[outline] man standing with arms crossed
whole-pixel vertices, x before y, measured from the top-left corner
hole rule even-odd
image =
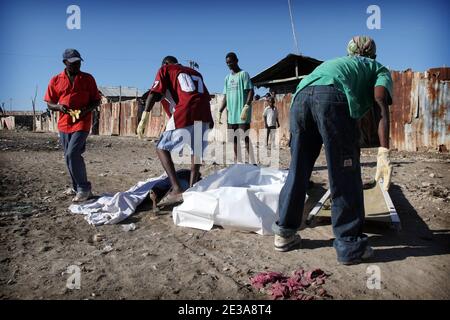
[[[250,161],[252,162],[253,155],[250,152],[250,143],[247,130],[248,131],[250,128],[252,108],[251,110],[251,104],[254,94],[253,85],[251,82],[249,74],[241,69],[238,64],[238,60],[237,55],[233,52],[231,52],[226,55],[226,63],[231,71],[231,73],[226,76],[223,94],[225,95],[221,106],[217,115],[217,122],[220,123],[223,110],[227,107],[227,112],[228,132],[233,132],[234,154],[234,161],[238,161],[238,137],[242,132],[247,133],[245,136],[245,147]],[[239,144],[239,150],[241,150],[240,143]]]
[[[86,141],[90,131],[92,120],[92,111],[100,105],[100,95],[94,78],[92,75],[80,71],[81,63],[82,59],[78,51],[74,49],[66,49],[63,55],[63,62],[66,66],[65,70],[51,79],[46,92],[44,100],[47,102],[48,109],[59,112],[58,128],[61,143],[64,149],[64,154],[67,167],[72,180],[72,187],[65,191],[64,194],[69,195],[75,195],[72,202],[82,202],[88,200],[91,195],[91,184],[87,179],[86,167],[82,154],[85,151]]]

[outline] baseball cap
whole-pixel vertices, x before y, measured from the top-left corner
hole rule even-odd
[[[75,49],[66,49],[63,54],[63,61],[66,60],[71,63],[77,61],[84,61],[81,57],[80,53]]]

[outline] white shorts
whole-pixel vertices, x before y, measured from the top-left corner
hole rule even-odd
[[[180,128],[168,131],[162,133],[158,142],[156,146],[158,149],[165,150],[170,152],[174,152],[181,153],[186,145],[189,147],[191,155],[195,155],[201,157],[208,144],[207,137],[207,133],[209,129],[209,123],[197,121],[192,125],[184,128]]]

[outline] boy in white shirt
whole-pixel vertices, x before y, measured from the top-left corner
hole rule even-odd
[[[267,147],[269,143],[269,137],[272,130],[274,130],[280,126],[278,119],[278,112],[276,107],[275,106],[275,98],[270,96],[269,100],[269,104],[264,110],[263,114],[265,125],[266,130],[267,128],[267,134],[266,143]]]

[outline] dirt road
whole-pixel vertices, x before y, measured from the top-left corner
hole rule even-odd
[[[332,242],[333,236],[329,221],[300,231],[304,239],[302,248],[286,253],[278,253],[273,250],[273,237],[214,228],[208,232],[175,226],[169,212],[156,218],[150,213],[150,204],[141,205],[137,213],[123,223],[135,222],[137,230],[124,232],[121,225],[92,227],[80,216],[70,214],[67,209],[71,201],[60,194],[70,183],[56,134],[0,131],[0,299],[266,299],[266,295],[258,292],[249,286],[249,277],[261,271],[277,271],[289,273],[299,268],[320,268],[331,275],[323,287],[336,299],[450,299],[450,154],[393,152],[394,176],[390,193],[401,219],[403,230],[399,233],[384,225],[365,225],[376,255],[370,263],[353,266],[341,266],[337,264]],[[155,153],[154,143],[133,138],[90,136],[85,158],[94,193],[124,191],[141,179],[159,175],[163,172]],[[79,266],[81,273],[81,288],[77,290],[66,289],[67,268],[72,265]],[[368,177],[374,174],[376,164],[375,150],[364,150],[362,157],[364,175]],[[323,155],[321,155],[312,178],[318,187],[325,188],[327,174]],[[367,289],[368,266],[379,266],[381,278],[381,289]],[[281,154],[283,168],[287,167],[289,160],[288,149],[282,149]],[[222,167],[207,164],[202,170],[204,176]],[[99,232],[105,235],[104,240],[97,242],[92,237]]]

